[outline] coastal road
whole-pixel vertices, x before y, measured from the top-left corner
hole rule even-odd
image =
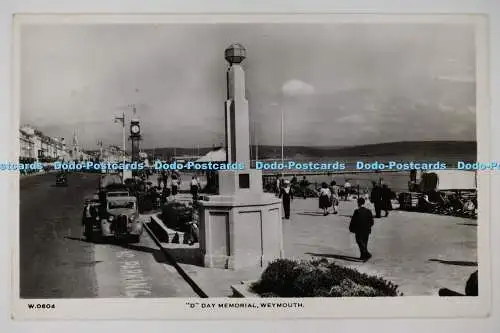
[[[196,295],[173,267],[167,264],[155,244],[145,232],[140,243],[134,244],[98,244],[86,242],[82,237],[81,222],[84,198],[96,191],[99,175],[91,174],[69,173],[68,178],[69,187],[55,187],[55,174],[30,176],[20,180],[20,297],[29,299],[40,298],[147,297],[196,297]]]

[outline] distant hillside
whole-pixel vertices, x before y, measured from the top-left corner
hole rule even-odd
[[[425,141],[423,142],[400,142],[382,143],[366,145],[342,147],[285,147],[285,156],[289,157],[296,156],[301,156],[305,158],[320,158],[361,157],[376,157],[381,156],[390,157],[405,156],[412,155],[422,157],[438,157],[442,155],[455,155],[476,157],[477,151],[477,146],[476,142],[466,141]],[[271,146],[259,146],[259,159],[264,159],[279,158],[281,155],[281,147]]]
[[[187,155],[191,156],[199,154],[201,156],[206,154],[212,150],[221,147],[208,148],[206,147],[197,149],[189,148],[182,148],[166,147],[161,148],[149,149],[144,149],[143,151],[151,155],[154,153],[155,156],[160,156],[164,159],[168,159],[173,156],[180,156]]]
[[[455,156],[472,160],[476,160],[477,150],[477,143],[473,141],[421,141],[417,142],[395,142],[343,147],[339,146],[325,147],[295,146],[285,146],[284,153],[286,158],[303,159],[313,159],[357,157],[361,158],[392,157],[392,158],[413,156],[415,158],[433,158],[437,159],[451,156]],[[167,158],[175,155],[194,155],[198,152],[191,148],[170,148],[156,148],[154,152],[156,156],[161,156]],[[281,157],[281,146],[258,146],[258,155],[259,159],[277,159]],[[214,148],[199,148],[200,155],[204,155]],[[145,152],[152,154],[153,149],[146,149]],[[252,147],[252,154],[255,154],[255,147]]]

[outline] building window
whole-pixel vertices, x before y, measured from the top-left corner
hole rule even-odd
[[[243,189],[251,188],[250,187],[250,179],[249,174],[240,174],[239,177],[239,187]]]

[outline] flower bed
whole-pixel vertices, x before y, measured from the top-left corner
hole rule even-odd
[[[251,286],[251,290],[263,297],[352,297],[359,296],[368,297],[391,296],[403,296],[398,291],[398,287],[392,283],[376,276],[370,276],[359,272],[353,269],[340,266],[334,263],[330,263],[326,259],[307,261],[295,261],[287,259],[279,259],[269,264],[269,265],[263,273],[260,280]]]

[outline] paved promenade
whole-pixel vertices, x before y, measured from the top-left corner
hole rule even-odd
[[[283,232],[285,257],[299,259],[326,258],[370,274],[381,276],[397,284],[405,295],[436,295],[439,288],[445,287],[459,291],[463,291],[468,276],[477,269],[477,221],[469,219],[395,210],[390,212],[389,217],[376,219],[369,242],[369,249],[374,256],[366,263],[358,261],[359,252],[353,236],[348,229],[351,215],[356,207],[356,200],[340,201],[339,214],[324,216],[318,207],[318,199],[309,199],[296,198],[291,205],[291,220],[283,220]],[[262,269],[253,269],[237,272],[219,269],[209,269],[181,262],[180,264],[209,296],[230,296],[230,285],[243,280],[254,280],[260,276]],[[181,189],[188,190],[190,176],[184,176]],[[189,200],[190,194],[180,194],[179,199],[183,201]],[[151,180],[156,181],[156,175]]]
[[[462,218],[401,211],[391,211],[389,217],[376,219],[369,243],[369,249],[374,257],[366,263],[358,262],[359,252],[353,236],[348,229],[351,215],[356,207],[355,200],[345,202],[341,201],[338,215],[321,216],[316,199],[295,199],[292,204],[291,221],[284,221],[284,233],[285,253],[287,257],[304,258],[318,257],[332,259],[346,265],[355,266],[361,271],[382,276],[399,285],[401,291],[407,295],[435,295],[440,287],[445,287],[463,291],[467,277],[477,269],[477,221]]]
[[[318,208],[317,199],[295,199],[292,203],[291,219],[283,221],[285,257],[299,259],[326,258],[347,266],[354,267],[362,272],[382,276],[400,286],[400,291],[407,295],[436,295],[439,288],[446,287],[459,291],[463,291],[467,277],[477,269],[477,228],[476,221],[462,218],[433,215],[413,212],[392,211],[387,218],[376,219],[369,245],[373,258],[365,263],[358,261],[359,253],[353,235],[348,232],[349,221],[355,206],[355,201],[341,201],[338,215],[322,216]],[[209,296],[230,296],[229,286],[243,280],[253,280],[258,278],[262,270],[258,269],[237,272],[226,270],[205,268],[185,263],[180,264]]]

